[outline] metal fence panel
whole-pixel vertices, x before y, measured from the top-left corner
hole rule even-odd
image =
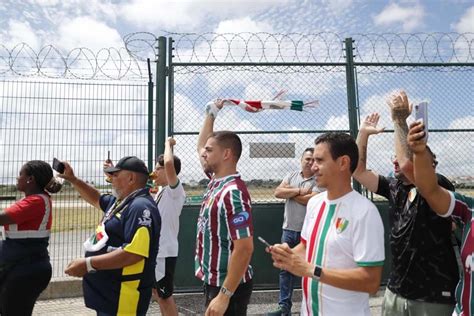
[[[53,157],[71,162],[77,176],[98,188],[102,192],[110,192],[110,186],[105,181],[102,165],[109,151],[114,162],[124,155],[135,155],[145,160],[147,156],[147,83],[127,82],[107,82],[60,80],[23,79],[23,80],[0,80],[0,162],[2,166],[0,196],[11,199],[2,202],[2,208],[21,198],[23,194],[15,189],[16,178],[23,163],[27,161],[37,159],[52,163]],[[63,269],[72,258],[83,256],[82,243],[94,230],[101,216],[100,212],[82,200],[67,181],[61,192],[53,196],[53,223],[50,250],[55,278],[64,276]]]

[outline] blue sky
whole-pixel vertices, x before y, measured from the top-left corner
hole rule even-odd
[[[93,53],[108,47],[123,48],[122,36],[135,32],[150,32],[158,35],[172,33],[222,33],[262,32],[279,34],[333,32],[343,38],[349,36],[361,39],[359,34],[400,33],[474,33],[474,3],[466,0],[411,0],[389,1],[327,0],[312,1],[286,0],[181,1],[122,0],[1,0],[0,6],[0,74],[4,69],[5,53],[21,42],[26,43],[37,53],[46,45],[54,45],[63,56],[77,47],[88,47]],[[258,114],[246,114],[237,109],[225,109],[217,128],[231,127],[236,130],[319,129],[347,129],[348,121],[346,112],[345,75],[343,71],[338,73],[325,73],[278,75],[247,73],[245,77],[205,74],[181,74],[176,76],[176,129],[183,131],[197,131],[201,121],[203,104],[207,98],[224,97],[260,99],[269,98],[282,88],[289,89],[288,98],[320,99],[320,107],[309,112],[288,114],[275,111]],[[391,92],[404,87],[414,101],[429,100],[431,128],[472,128],[474,124],[474,111],[473,72],[367,73],[359,73],[359,93],[361,117],[378,110],[383,116],[381,124],[390,129],[391,124],[385,100]],[[474,169],[472,136],[461,134],[432,135],[433,147],[440,157],[440,165],[447,175],[468,175]],[[296,160],[289,164],[287,160],[276,161],[271,164],[244,158],[240,169],[245,176],[280,178],[287,170],[297,166]],[[374,138],[371,145],[375,150],[369,153],[369,161],[376,161],[375,168],[386,174],[390,171],[389,157],[393,153],[391,133]],[[276,142],[281,141],[296,142],[298,152],[311,145],[315,135],[288,134],[263,136],[260,141]],[[103,142],[136,141],[145,136],[132,134],[114,137],[105,134]],[[190,161],[193,165],[198,163],[193,149],[177,146],[177,154],[191,157]],[[81,153],[63,152],[62,156],[69,160],[80,160]],[[199,179],[203,174],[183,170],[185,179]],[[23,161],[30,158],[23,154],[8,152],[10,156]],[[4,129],[10,128],[8,119],[0,117],[0,123]],[[112,89],[101,93],[107,98],[114,93]],[[17,167],[8,167],[8,173],[16,172]],[[103,155],[92,153],[99,162]],[[192,92],[200,89],[202,93],[197,97]],[[253,167],[256,164],[262,166],[256,173]],[[124,147],[124,151],[113,156],[129,154]],[[95,166],[90,165],[90,173],[96,172]],[[183,137],[181,143],[194,141]],[[43,154],[48,157],[55,154],[49,151]],[[472,53],[466,61],[473,62]],[[91,104],[89,110],[101,105]],[[359,40],[360,50],[365,48]],[[0,136],[0,143],[7,141]],[[474,34],[467,36],[472,41]]]
[[[147,31],[157,34],[164,31],[175,32],[249,32],[262,31],[274,33],[289,33],[294,32],[307,33],[326,32],[330,31],[345,35],[358,33],[445,32],[473,32],[474,8],[471,0],[410,0],[388,1],[334,0],[307,1],[303,0],[222,0],[216,1],[180,0],[168,1],[154,0],[21,0],[3,0],[0,4],[0,37],[6,46],[23,41],[35,47],[53,44],[62,48],[88,47],[90,48],[119,47],[122,35],[134,32]]]

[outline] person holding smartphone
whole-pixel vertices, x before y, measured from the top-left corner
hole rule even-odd
[[[382,307],[383,316],[400,315],[451,315],[454,307],[455,288],[459,278],[458,265],[452,243],[452,221],[436,215],[414,185],[412,153],[407,144],[408,125],[406,121],[411,113],[411,107],[406,93],[402,91],[391,97],[388,101],[394,126],[396,157],[393,161],[395,177],[386,177],[367,169],[367,150],[369,136],[381,133],[384,129],[377,127],[379,116],[376,112],[366,117],[360,128],[357,139],[359,154],[359,162],[353,177],[369,190],[388,199],[389,205],[390,232],[389,237],[392,258],[391,269]],[[452,190],[454,186],[443,175],[438,175],[438,180],[441,185]],[[435,156],[429,149],[433,169],[438,163]]]
[[[24,192],[25,197],[0,212],[0,224],[5,227],[5,240],[0,241],[0,315],[31,315],[36,301],[40,294],[48,285],[52,275],[52,269],[48,252],[48,248],[52,221],[52,201],[49,193],[58,193],[62,186],[53,176],[52,168],[48,163],[38,160],[32,160],[24,164],[20,170],[16,186],[19,191]]]
[[[178,157],[173,155],[173,148],[176,143],[175,138],[169,137],[165,143],[165,147],[164,154],[158,157],[153,175],[155,186],[161,187],[161,190],[155,195],[154,199],[158,206],[162,221],[160,237],[160,243],[155,270],[155,274],[156,282],[153,291],[154,298],[158,301],[160,308],[162,314],[169,316],[178,315],[177,308],[173,297],[174,285],[174,275],[178,254],[178,248],[179,218],[186,198],[186,194],[178,175],[181,169],[181,161]]]
[[[103,171],[110,175],[114,195],[102,194],[95,188],[76,177],[72,168],[67,162],[63,162],[65,166],[64,173],[59,176],[70,182],[83,199],[96,208],[102,210],[104,214],[95,231],[84,243],[85,257],[72,260],[65,269],[65,273],[70,276],[83,278],[84,299],[86,307],[95,310],[98,315],[146,315],[152,294],[152,288],[154,284],[154,271],[158,249],[161,224],[160,214],[147,186],[149,175],[148,169],[144,162],[135,156],[127,156],[120,159],[115,166],[109,166]]]
[[[474,267],[474,199],[470,196],[457,193],[447,190],[438,184],[437,178],[432,163],[431,154],[426,144],[426,131],[424,131],[424,125],[420,122],[415,122],[410,127],[407,141],[410,149],[413,153],[413,165],[414,181],[420,193],[436,214],[443,218],[455,217],[461,220],[464,224],[462,234],[461,263],[462,261],[461,278],[456,290],[456,304],[454,312],[452,315],[469,316],[474,314],[474,281],[473,277]],[[446,273],[449,266],[445,265],[440,267],[440,273]]]
[[[300,315],[339,315],[370,316],[369,293],[375,293],[379,289],[385,256],[384,249],[383,222],[374,204],[351,188],[351,176],[357,165],[358,151],[356,143],[350,135],[338,132],[331,132],[320,135],[315,141],[313,170],[317,186],[327,190],[309,199],[301,235],[301,242],[292,249],[287,243],[273,245],[266,250],[271,253],[274,266],[302,277],[303,298]]]

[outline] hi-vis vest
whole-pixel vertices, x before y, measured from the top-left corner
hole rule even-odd
[[[37,238],[45,238],[50,236],[50,229],[47,229],[48,220],[51,212],[51,208],[48,196],[43,194],[38,195],[43,199],[45,206],[45,211],[41,222],[37,230],[18,230],[18,224],[8,224],[8,230],[5,230],[5,237],[8,238],[14,239]]]

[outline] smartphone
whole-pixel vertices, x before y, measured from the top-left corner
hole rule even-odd
[[[258,240],[264,244],[268,247],[272,247],[271,246],[266,240],[259,236],[258,235]]]
[[[428,102],[422,102],[416,105],[415,106],[415,120],[418,121],[422,122],[424,125],[424,129],[425,135],[424,139],[427,140],[428,138]]]
[[[65,167],[66,166],[57,159],[58,158],[53,158],[53,161],[52,168],[57,171],[57,172],[61,174],[64,173]]]

